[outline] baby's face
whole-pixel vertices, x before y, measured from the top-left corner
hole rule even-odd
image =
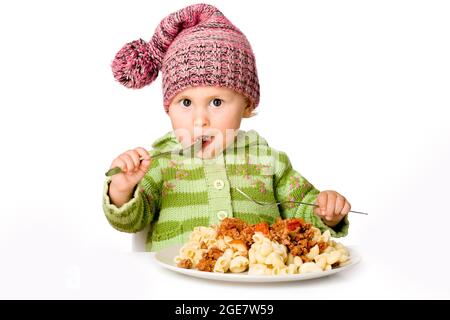
[[[242,118],[250,116],[252,110],[244,96],[230,89],[215,87],[191,87],[179,93],[172,101],[169,107],[169,115],[176,135],[181,144],[185,147],[190,145],[198,139],[203,137],[202,147],[197,156],[204,158],[210,158],[214,157],[228,147],[233,141],[241,122]]]

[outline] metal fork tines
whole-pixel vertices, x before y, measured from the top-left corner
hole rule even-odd
[[[199,151],[202,144],[202,139],[197,139],[194,143],[187,147],[179,150],[177,151],[168,151],[156,154],[151,157],[153,159],[166,155],[172,154],[185,155],[187,154],[192,156],[198,151]],[[122,169],[119,167],[113,167],[104,174],[108,177],[122,172]],[[144,158],[140,157],[140,161],[144,160]]]
[[[163,156],[171,154],[186,155],[193,155],[200,150],[200,147],[202,143],[202,139],[198,139],[196,142],[189,146],[185,148],[179,150],[175,150],[163,152],[152,156],[151,158],[154,159]],[[140,161],[144,160],[141,156]]]
[[[251,197],[237,187],[234,188],[245,197],[251,201],[257,204],[262,206],[269,205],[280,205],[284,203],[293,203],[303,205],[305,205],[317,207],[319,206],[316,204],[307,203],[298,201],[290,201],[290,200],[279,202],[262,202],[255,199]],[[368,215],[368,213],[361,212],[357,211],[348,211],[351,212],[366,215]]]

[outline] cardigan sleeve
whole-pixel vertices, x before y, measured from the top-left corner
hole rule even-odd
[[[314,204],[320,191],[318,190],[299,173],[293,169],[288,157],[285,152],[276,152],[274,161],[275,167],[275,178],[274,185],[275,195],[278,202],[287,201],[299,201]],[[285,203],[280,206],[280,213],[283,219],[290,218],[300,218],[320,229],[322,233],[329,229],[332,237],[342,237],[348,234],[349,223],[347,215],[338,225],[332,228],[326,225],[321,218],[314,214],[312,206],[290,203]]]
[[[147,225],[151,223],[155,215],[159,209],[160,193],[162,182],[162,176],[160,168],[158,164],[158,160],[154,159],[147,173],[135,188],[132,198],[120,207],[118,207],[111,202],[108,192],[111,179],[109,176],[104,182],[103,195],[103,210],[107,220],[112,227],[123,232],[134,233],[144,229]]]

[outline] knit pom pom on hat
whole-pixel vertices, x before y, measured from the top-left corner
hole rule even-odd
[[[163,86],[164,106],[167,111],[173,97],[184,89],[195,86],[213,86],[230,88],[247,97],[255,108],[259,102],[259,85],[254,55],[251,46],[243,33],[237,28],[215,7],[207,4],[195,4],[182,9],[169,15],[162,20],[149,43],[141,39],[126,44],[116,55],[112,63],[112,69],[115,79],[128,88],[141,88],[153,82],[157,77],[160,69],[163,77]]]
[[[153,82],[157,77],[160,67],[160,66],[150,54],[150,47],[144,40],[140,39],[126,44],[117,54],[112,64],[112,68],[115,79],[128,88],[132,88],[139,89]]]

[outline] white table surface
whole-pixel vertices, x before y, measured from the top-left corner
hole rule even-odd
[[[213,299],[381,299],[449,298],[448,278],[434,277],[430,273],[427,278],[418,278],[417,268],[401,272],[396,265],[377,262],[376,254],[369,255],[359,252],[363,258],[360,263],[347,270],[326,277],[304,281],[277,283],[241,283],[214,281],[190,277],[162,268],[151,257],[152,253],[107,253],[93,252],[89,253],[45,252],[34,251],[25,253],[4,252],[2,256],[0,298],[5,299]]]

